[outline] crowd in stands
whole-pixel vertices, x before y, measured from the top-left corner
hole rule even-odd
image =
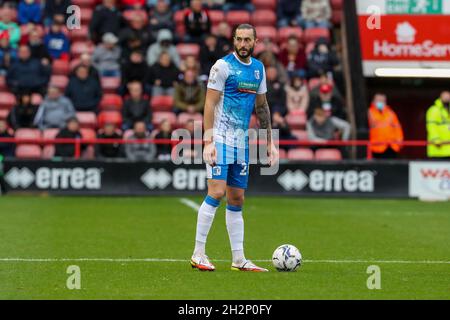
[[[333,41],[333,32],[339,28],[343,1],[331,0],[53,0],[3,1],[0,10],[0,137],[87,138],[119,139],[170,138],[171,132],[178,128],[191,128],[193,120],[201,120],[206,90],[205,86],[212,64],[232,50],[230,38],[232,27],[240,23],[251,23],[256,26],[259,41],[253,55],[262,61],[266,69],[268,91],[267,95],[273,118],[273,127],[280,130],[280,139],[321,141],[350,138],[350,127],[347,118],[339,53]],[[135,144],[82,145],[83,157],[115,158],[124,157],[135,160],[170,159],[170,145]],[[15,147],[9,144],[1,146],[0,152],[6,155],[30,158],[72,157],[75,153],[74,145],[41,145],[19,144]],[[293,159],[313,159],[313,155],[301,148],[286,145],[282,147],[281,157]],[[252,118],[252,126],[256,126],[256,118]],[[78,9],[71,9],[70,5],[77,5]]]

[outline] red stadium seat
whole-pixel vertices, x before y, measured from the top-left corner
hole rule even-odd
[[[288,155],[287,155],[289,160],[305,160],[309,161],[314,160],[314,154],[312,150],[305,148],[296,148],[288,151]]]
[[[303,130],[292,130],[291,132],[293,136],[295,136],[298,140],[303,141],[309,140],[308,139],[308,135],[307,131]]]
[[[62,75],[67,76],[69,73],[70,69],[69,62],[65,60],[54,60],[52,64],[52,74],[55,75]]]
[[[81,135],[83,139],[96,139],[96,133],[93,129],[87,128],[81,128],[80,131]]]
[[[86,25],[81,25],[79,29],[76,29],[70,30],[69,35],[71,42],[75,42],[80,41],[84,42],[88,41],[89,37],[89,33],[88,26]]]
[[[188,121],[193,120],[196,122],[202,123],[203,122],[203,118],[202,114],[198,113],[192,114],[184,112],[183,112],[178,115],[177,120],[178,126],[183,127]]]
[[[280,149],[278,150],[279,152],[279,159],[285,160],[283,159],[288,159],[287,152],[285,149]]]
[[[306,114],[302,113],[297,113],[299,114],[289,114],[286,116],[286,120],[290,128],[294,130],[297,129],[304,129],[306,124],[307,119],[306,118]]]
[[[113,94],[109,93],[110,94],[104,94],[101,101],[99,106],[100,110],[121,110],[123,105],[123,101],[121,96],[117,94]]]
[[[276,55],[278,55],[280,51],[280,49],[279,47],[276,43],[272,43],[271,46],[270,50],[268,49],[267,48],[267,47],[262,40],[261,42],[258,42],[255,47],[254,54],[256,56],[260,53],[266,50],[268,50],[274,53]]]
[[[99,127],[103,127],[105,123],[111,123],[116,125],[116,127],[121,127],[122,121],[122,116],[120,112],[116,111],[101,111],[98,117],[98,123]]]
[[[342,10],[343,8],[343,1],[345,0],[330,0],[330,4],[334,12],[334,10]]]
[[[95,113],[93,112],[77,112],[76,114],[77,118],[80,123],[80,127],[83,128],[92,128],[92,129],[96,128],[97,122],[97,118]]]
[[[331,20],[333,24],[337,26],[341,25],[343,17],[343,11],[341,10],[337,10],[332,12],[332,16]]]
[[[80,12],[81,24],[84,25],[88,24],[91,21],[93,13],[93,9],[89,8],[81,8]]]
[[[14,94],[13,94],[9,92],[0,92],[0,109],[4,109],[8,110],[12,109],[16,102],[16,98],[15,98]]]
[[[267,26],[258,26],[254,28],[256,28],[257,36],[260,40],[269,39],[273,42],[277,42],[278,40],[278,33],[276,28],[275,27]]]
[[[96,6],[97,0],[72,0],[72,4],[75,5],[76,5],[82,8],[92,8]]]
[[[44,144],[42,152],[42,157],[45,159],[50,159],[54,156],[55,150],[55,145],[51,144]],[[42,137],[44,141],[49,140],[55,139],[55,138],[59,132],[59,129],[55,128],[50,128],[52,129],[45,129],[42,133]]]
[[[119,88],[121,82],[121,78],[119,77],[101,77],[101,86],[105,94],[106,93],[116,93],[117,89]]]
[[[200,50],[200,46],[197,44],[185,43],[181,43],[176,45],[177,52],[178,52],[182,60],[183,59],[189,55],[193,55],[197,58],[198,58]]]
[[[85,42],[77,41],[78,42],[74,42],[71,46],[70,52],[73,59],[74,59],[78,58],[81,54],[86,53],[92,54],[95,48],[93,44],[89,42]]]
[[[153,96],[150,102],[150,106],[153,112],[162,111],[172,111],[173,108],[174,100],[172,96]]]
[[[58,88],[63,92],[67,85],[69,80],[67,76],[61,75],[52,75],[50,79],[50,86],[54,86]]]
[[[277,17],[276,16],[275,12],[271,10],[267,10],[263,9],[264,10],[257,10],[252,14],[251,19],[252,23],[255,27],[262,26],[272,26],[272,27],[276,26]]]
[[[9,111],[9,110],[4,109],[0,109],[0,120],[4,120],[8,117]]]
[[[185,9],[181,9],[183,10],[179,10],[174,13],[173,17],[176,25],[180,25],[184,24],[184,18],[186,11]]]
[[[225,20],[225,15],[223,11],[221,10],[212,10],[208,12],[209,17],[211,21],[211,25],[213,26],[217,25],[221,22]]]
[[[18,139],[37,140],[41,139],[41,133],[38,129],[34,129],[22,128],[21,129],[17,129],[15,132],[14,137]],[[33,143],[39,143],[37,142],[30,142]]]
[[[53,145],[45,145],[42,150],[42,158],[45,159],[50,159],[54,157],[55,151],[55,146]]]
[[[252,4],[253,4],[256,10],[263,9],[275,10],[277,5],[277,0],[252,0]]]
[[[59,129],[57,128],[50,128],[42,131],[42,138],[45,142],[45,140],[50,140],[54,139],[59,132]]]
[[[152,123],[154,126],[155,127],[159,127],[159,124],[163,121],[161,120],[167,119],[171,124],[173,127],[176,123],[176,115],[172,112],[166,112],[161,111],[157,112],[154,112],[153,115],[152,119]]]
[[[278,36],[280,43],[286,42],[288,38],[292,35],[295,35],[299,41],[302,41],[303,37],[303,30],[299,27],[283,27],[278,29]]]
[[[316,42],[318,39],[323,38],[327,39],[328,41],[330,38],[330,30],[326,28],[311,28],[304,31],[304,38],[305,42]]]
[[[316,87],[320,84],[320,78],[311,78],[308,83],[308,86],[310,90],[311,90]]]
[[[318,149],[315,153],[315,158],[316,160],[327,161],[337,161],[342,160],[342,155],[339,149]]]
[[[227,23],[232,27],[239,24],[248,23],[250,22],[250,13],[244,10],[236,10],[234,11],[230,11],[226,14],[225,18]]]
[[[35,144],[25,144],[21,145],[17,145],[15,153],[17,158],[26,159],[40,159],[42,156],[42,151],[39,145]]]

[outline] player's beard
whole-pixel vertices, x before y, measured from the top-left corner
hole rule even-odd
[[[239,51],[238,49],[235,45],[234,48],[234,49],[236,53],[240,58],[245,59],[246,59],[252,55],[254,50],[254,47],[248,48],[250,49],[242,48]],[[242,54],[241,51],[244,50],[248,52],[246,54]]]

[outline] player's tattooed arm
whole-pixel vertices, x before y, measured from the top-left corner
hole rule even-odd
[[[261,129],[265,129],[267,130],[268,142],[270,142],[272,137],[271,126],[271,118],[270,109],[265,94],[259,94],[261,95],[257,95],[256,102],[255,112],[259,121],[260,127]]]

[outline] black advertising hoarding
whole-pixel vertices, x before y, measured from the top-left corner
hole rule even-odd
[[[66,161],[62,162],[46,161],[15,161],[5,161],[4,181],[9,192],[44,193],[64,195],[167,195],[205,194],[206,190],[206,171],[204,165],[176,165],[165,162],[152,163],[119,161]],[[311,162],[280,164],[278,172],[274,175],[261,175],[259,166],[250,166],[250,173],[248,194],[253,195],[328,196],[385,197],[408,198],[408,162],[394,163],[359,162],[349,161],[350,162],[320,163]]]

